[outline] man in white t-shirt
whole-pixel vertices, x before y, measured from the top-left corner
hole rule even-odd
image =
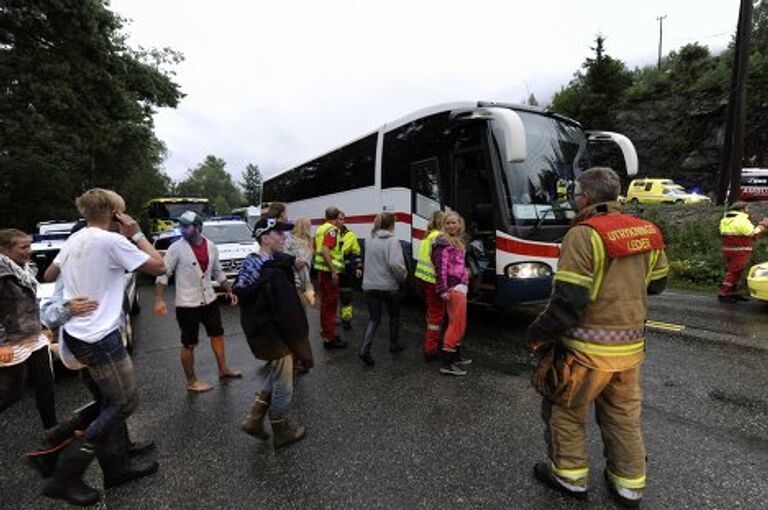
[[[56,470],[43,491],[47,496],[83,506],[93,504],[101,498],[99,492],[83,483],[82,475],[94,457],[94,443],[102,443],[136,408],[138,401],[131,360],[124,347],[119,329],[123,313],[124,273],[138,270],[156,276],[164,273],[166,268],[161,255],[150,244],[135,221],[124,213],[125,204],[121,196],[113,191],[95,188],[84,193],[76,202],[78,209],[87,222],[87,226],[69,238],[54,262],[54,271],[61,271],[65,300],[86,295],[98,303],[96,310],[89,315],[73,316],[63,327],[62,341],[78,361],[85,365],[104,398],[105,403],[99,415],[84,431],[76,433],[71,440],[60,445],[61,451]]]

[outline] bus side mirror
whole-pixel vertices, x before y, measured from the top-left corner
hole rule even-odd
[[[637,153],[633,144],[626,136],[619,133],[603,131],[587,131],[587,135],[590,141],[612,141],[619,147],[623,155],[628,176],[633,176],[637,174],[639,165]]]
[[[527,156],[525,127],[521,118],[515,111],[505,108],[493,108],[487,108],[491,113],[494,121],[498,122],[504,134],[505,146],[504,157],[507,162],[512,163],[519,163],[525,161]]]

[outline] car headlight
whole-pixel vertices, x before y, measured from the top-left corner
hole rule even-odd
[[[758,266],[753,269],[751,276],[751,278],[768,278],[768,267],[760,267]]]
[[[544,263],[536,262],[526,262],[524,263],[517,263],[506,266],[505,273],[508,278],[515,279],[542,278],[550,278],[552,275],[552,270],[550,266]]]

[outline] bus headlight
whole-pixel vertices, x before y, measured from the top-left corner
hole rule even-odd
[[[526,262],[524,263],[517,263],[506,266],[505,273],[508,278],[515,279],[540,278],[550,278],[552,275],[552,271],[550,266],[544,263],[536,262]]]

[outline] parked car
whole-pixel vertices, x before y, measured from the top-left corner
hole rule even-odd
[[[752,298],[764,301],[768,301],[768,262],[764,262],[751,267],[748,273],[747,281],[750,295]]]
[[[219,252],[219,259],[228,280],[232,281],[236,279],[245,258],[248,254],[259,251],[259,244],[255,240],[251,231],[246,222],[236,217],[229,216],[211,218],[203,223],[203,235],[208,239],[216,244]]]
[[[43,275],[48,267],[53,261],[65,242],[69,234],[62,231],[57,232],[39,233],[33,236],[31,264],[39,282],[37,296],[41,306],[53,296],[55,284],[43,282]],[[137,290],[137,280],[136,273],[125,273],[124,282],[125,287],[123,323],[121,329],[124,343],[130,352],[134,349],[134,336],[131,318],[140,312],[139,294]],[[51,350],[55,358],[59,359],[58,344],[54,343]],[[58,339],[58,334],[54,334],[54,342]]]
[[[708,197],[694,193],[689,193],[681,186],[668,179],[636,179],[630,182],[627,192],[626,201],[632,204],[645,203],[688,204],[702,203],[711,201]]]

